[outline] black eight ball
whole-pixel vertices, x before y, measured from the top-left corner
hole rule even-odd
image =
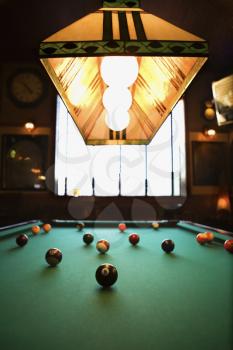
[[[162,242],[161,247],[166,253],[169,253],[173,251],[175,246],[174,242],[170,239],[166,239]]]
[[[118,273],[116,267],[111,264],[106,263],[99,266],[96,271],[96,279],[99,284],[103,287],[109,287],[113,285],[117,280],[118,276]]]

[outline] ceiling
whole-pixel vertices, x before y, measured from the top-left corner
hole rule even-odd
[[[42,2],[25,0],[0,0],[1,54],[1,61],[12,60],[38,60],[38,51],[40,42],[52,34],[85,15],[102,7],[102,0],[68,0],[64,1],[58,0],[51,0]],[[210,55],[208,63],[210,69],[216,72],[230,74],[233,70],[233,0],[213,0],[209,2],[201,0],[165,0],[159,1],[145,0],[141,0],[141,7],[145,10],[207,40],[209,44],[209,53]]]

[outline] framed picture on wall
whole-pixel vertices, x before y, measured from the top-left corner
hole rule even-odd
[[[191,190],[192,194],[218,194],[220,187],[222,187],[227,180],[228,176],[229,150],[229,143],[227,134],[219,134],[212,137],[208,137],[201,133],[190,133],[190,168]]]
[[[212,83],[212,90],[216,109],[216,113],[217,121],[218,125],[222,126],[223,125],[233,124],[233,74]]]
[[[6,135],[2,134],[1,139],[2,144],[1,149],[2,156],[1,163],[1,188],[4,190],[45,190],[46,186],[45,177],[48,166],[48,159],[49,139],[48,135],[8,134]]]

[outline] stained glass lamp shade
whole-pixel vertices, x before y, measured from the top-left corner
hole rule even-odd
[[[162,19],[141,9],[138,1],[103,1],[103,8],[89,14],[57,32],[42,42],[40,46],[40,59],[62,98],[70,114],[80,131],[86,143],[90,145],[103,144],[148,144],[207,59],[208,53],[208,46],[206,41],[169,23]],[[133,79],[125,79],[133,63],[124,63],[125,58],[134,61]],[[103,67],[111,58],[113,62],[111,67],[107,67],[107,73],[103,73]],[[131,100],[127,103],[122,102],[125,98]],[[111,77],[105,76],[112,73],[117,73]],[[106,95],[110,95],[110,100],[106,101]],[[119,125],[122,118],[123,124]]]

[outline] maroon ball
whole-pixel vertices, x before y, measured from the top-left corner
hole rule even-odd
[[[90,233],[86,233],[83,235],[83,239],[84,243],[88,245],[92,243],[94,239],[94,236]]]
[[[231,253],[233,253],[233,239],[229,239],[225,241],[224,244],[224,249]]]
[[[129,235],[129,242],[133,245],[139,244],[138,243],[140,239],[139,235],[137,233],[133,233]]]
[[[25,246],[27,244],[28,240],[28,236],[25,234],[19,234],[21,235],[17,236],[16,241],[17,245],[21,247]]]

